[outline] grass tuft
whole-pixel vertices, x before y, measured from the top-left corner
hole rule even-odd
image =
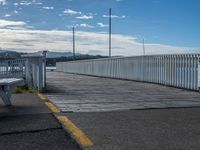
[[[15,93],[19,94],[22,93],[23,93],[23,92],[22,88],[18,87],[15,88]]]
[[[27,93],[36,93],[37,91],[35,88],[31,87],[17,87],[16,86],[15,91],[16,94]]]

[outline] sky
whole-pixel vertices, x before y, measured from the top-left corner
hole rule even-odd
[[[75,26],[76,50],[77,53],[85,53],[95,55],[108,55],[108,18],[109,8],[112,8],[112,55],[116,56],[120,55],[124,56],[143,55],[143,46],[142,42],[144,39],[145,55],[160,54],[187,53],[200,53],[200,18],[200,0],[0,0],[0,49],[8,50],[12,50],[24,52],[32,52],[45,50],[58,51],[72,51],[72,27]]]

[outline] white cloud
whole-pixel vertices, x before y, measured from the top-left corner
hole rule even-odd
[[[98,15],[98,13],[88,13],[88,15],[94,16]]]
[[[31,1],[33,2],[23,1],[18,4],[24,6],[37,5],[42,5],[42,3],[41,2]]]
[[[10,17],[12,15],[8,14],[5,14],[4,17]]]
[[[79,25],[81,26],[80,27],[90,28],[94,28],[94,26],[84,23],[83,23]]]
[[[51,7],[45,6],[41,8],[48,10],[53,10],[54,8],[55,7]]]
[[[127,17],[125,15],[119,16],[115,15],[111,15],[111,18],[116,18],[123,19]],[[107,18],[110,16],[108,15],[104,15],[101,17]]]
[[[69,25],[65,26],[69,29],[72,29],[74,27],[78,27],[80,25],[77,24],[75,25]]]
[[[6,4],[6,0],[0,0],[0,5],[5,5]]]
[[[89,28],[94,28],[94,26],[84,23],[79,24],[71,25],[65,26],[69,29],[72,29],[73,27],[78,28],[76,27]]]
[[[16,10],[14,10],[14,13],[16,14],[20,13]]]
[[[98,24],[97,22],[97,27],[104,28],[109,26],[106,24],[104,24],[100,22]]]
[[[72,31],[56,31],[28,30],[20,30],[0,29],[0,48],[4,49],[31,52],[42,50],[65,51],[72,51]],[[77,52],[82,53],[88,53],[92,52],[94,54],[108,55],[108,34],[104,33],[90,32],[76,31],[75,36],[76,34],[76,46]],[[142,55],[143,52],[142,43],[137,42],[137,39],[131,36],[126,36],[118,34],[112,34],[112,54],[115,55],[133,56],[134,55]],[[191,49],[198,50],[194,48],[182,47],[176,47],[168,45],[152,44],[145,44],[146,53],[147,55],[152,54],[161,54],[188,53],[192,52]]]
[[[82,15],[82,16],[75,17],[78,19],[83,19],[88,20],[89,19],[93,19],[93,16]]]
[[[14,26],[22,26],[26,25],[26,23],[21,21],[14,21],[2,20],[1,18],[0,23],[0,27]]]
[[[79,14],[80,15],[82,13],[74,10],[68,9],[67,9],[63,11],[64,14],[73,15]]]
[[[14,6],[18,6],[20,4],[16,3],[13,3]]]

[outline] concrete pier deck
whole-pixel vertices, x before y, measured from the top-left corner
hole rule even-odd
[[[154,84],[131,81],[103,78],[87,76],[63,73],[59,72],[47,72],[47,87],[48,85],[46,96],[51,100],[64,112],[91,112],[119,110],[142,109],[158,108],[195,107],[200,106],[200,93],[196,92],[159,85]]]
[[[45,95],[58,106],[61,110],[60,114],[68,118],[91,139],[94,145],[86,149],[95,150],[145,150],[150,149],[159,150],[173,150],[177,149],[186,150],[200,150],[200,116],[200,94],[196,92],[153,84],[130,81],[112,79],[70,74],[58,72],[47,72],[47,91]]]

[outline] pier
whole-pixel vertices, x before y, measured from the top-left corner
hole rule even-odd
[[[47,72],[47,90],[44,95],[60,108],[60,115],[65,116],[75,124],[78,128],[82,130],[93,143],[93,146],[88,147],[87,149],[97,150],[108,149],[125,149],[129,150],[136,149],[185,149],[198,149],[200,146],[199,135],[196,134],[200,131],[199,125],[200,121],[199,117],[200,109],[200,96],[199,92],[167,86],[150,83],[139,82],[135,81],[114,79],[110,78],[98,77],[59,72],[53,71],[55,72]]]
[[[65,62],[57,63],[57,68],[44,71],[45,61],[44,57],[38,57],[39,63],[35,61],[36,57],[30,56],[16,64],[17,61],[3,61],[1,76],[5,77],[7,74],[13,77],[13,72],[23,78],[26,84],[34,86],[40,93],[33,93],[13,94],[11,99],[12,105],[7,108],[1,100],[0,105],[0,147],[7,149],[15,149],[21,146],[19,149],[66,149],[73,150],[86,149],[90,150],[115,149],[123,150],[142,149],[200,149],[199,133],[200,127],[200,120],[199,116],[200,112],[199,75],[199,54],[186,55],[178,56],[169,55],[167,56],[156,56],[111,58],[95,60]],[[36,63],[29,63],[29,59]]]

